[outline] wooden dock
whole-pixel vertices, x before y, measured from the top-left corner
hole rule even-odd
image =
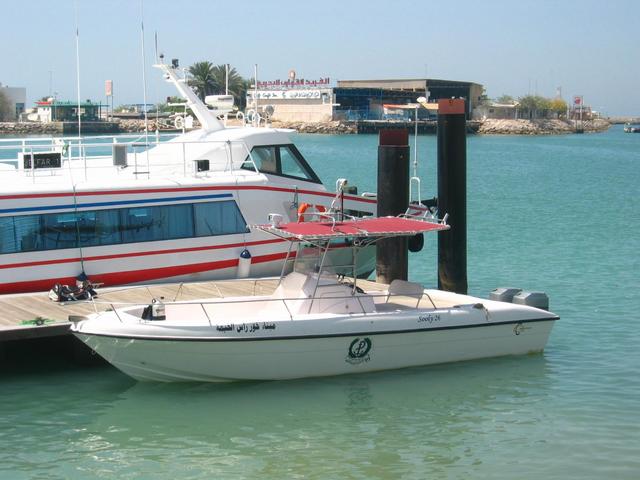
[[[232,297],[258,294],[265,295],[274,292],[278,282],[277,278],[225,281],[215,281],[192,283],[157,284],[141,286],[117,287],[98,290],[98,296],[95,302],[85,301],[58,303],[49,299],[47,292],[7,295],[0,296],[0,342],[14,340],[68,335],[70,323],[68,319],[70,315],[84,315],[131,303],[141,304],[150,303],[153,298],[163,298],[167,301],[188,301],[218,297]],[[358,284],[367,290],[385,290],[388,286],[370,281],[358,280]]]

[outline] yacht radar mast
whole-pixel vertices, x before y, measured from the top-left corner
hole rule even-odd
[[[173,83],[181,96],[186,99],[187,105],[193,112],[200,123],[204,131],[211,132],[226,128],[224,126],[206,106],[187,84],[185,78],[180,78],[176,72],[177,68],[177,60],[175,60],[172,65],[167,65],[163,63],[152,65],[156,68],[159,68],[165,74],[165,78],[168,82]]]

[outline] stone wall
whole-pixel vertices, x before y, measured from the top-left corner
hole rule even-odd
[[[39,134],[61,135],[63,131],[61,124],[55,123],[50,123],[46,124],[25,122],[20,123],[16,122],[0,122],[0,134],[11,136],[21,136]]]
[[[38,135],[65,135],[77,133],[77,123],[73,122],[53,122],[49,123],[29,122],[0,122],[0,135],[15,136]],[[117,119],[112,122],[83,122],[81,126],[83,133],[108,133],[112,134],[123,133],[131,133],[144,132],[145,128],[144,120],[138,119]],[[155,132],[156,126],[155,119],[149,119],[148,123],[150,132]],[[193,126],[197,128],[199,125],[196,120]]]
[[[346,124],[338,121],[322,122],[280,122],[274,120],[271,124],[272,127],[279,128],[293,129],[300,133],[310,133],[333,134],[353,134],[358,133],[355,124]]]
[[[78,130],[78,126],[76,122],[52,122],[48,123],[32,122],[0,122],[0,134],[4,135],[15,136],[35,135],[39,134],[44,135],[59,135],[76,134]],[[83,122],[81,126],[83,133],[116,133],[120,132],[120,128],[117,122],[103,122]]]
[[[575,123],[571,121],[558,120],[488,119],[483,121],[468,121],[469,130],[482,134],[529,135],[567,134],[575,132]],[[57,135],[75,133],[77,124],[71,122],[46,124],[31,122],[16,123],[10,122],[0,122],[0,135],[15,136],[36,135],[34,134]],[[358,126],[353,122],[330,121],[324,122],[286,122],[273,120],[270,125],[275,128],[282,128],[293,129],[301,133],[340,134],[351,134],[358,133]],[[83,124],[83,133],[135,133],[144,131],[144,120],[134,119],[120,120],[113,122],[94,122]],[[583,122],[584,132],[596,132],[605,131],[610,127],[610,123],[605,120],[598,119]],[[149,119],[149,132],[155,132],[156,124],[155,119]],[[230,120],[228,126],[239,125],[240,121]],[[406,128],[413,129],[412,124],[407,124]],[[198,128],[198,123],[194,121],[194,127]]]
[[[488,119],[483,121],[477,133],[484,134],[546,135],[553,134],[563,134],[574,133],[576,129],[575,121],[571,121],[552,119],[527,120],[521,119]],[[599,119],[583,122],[583,127],[585,132],[595,132],[606,131],[610,125],[607,121]]]

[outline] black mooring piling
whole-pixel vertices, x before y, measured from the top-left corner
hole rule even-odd
[[[448,213],[451,229],[438,233],[438,289],[466,294],[468,289],[467,276],[467,258],[466,245],[467,241],[466,222],[466,129],[465,103],[463,99],[443,99],[438,102],[437,144],[438,174],[438,210],[441,217]]]
[[[388,129],[380,131],[378,153],[377,194],[377,216],[394,216],[406,212],[409,200],[409,158],[408,129]],[[408,280],[408,261],[407,238],[402,237],[380,240],[377,244],[377,252],[376,270],[378,282],[388,284],[395,279]]]

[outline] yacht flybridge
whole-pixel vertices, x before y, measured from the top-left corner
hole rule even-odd
[[[287,130],[254,127],[226,128],[192,91],[174,67],[162,64],[157,66],[185,99],[203,128],[168,138],[151,134],[133,137],[101,137],[0,140],[0,294],[47,290],[57,283],[72,284],[78,276],[87,276],[93,284],[111,285],[165,281],[185,281],[278,275],[287,252],[286,242],[246,226],[263,220],[270,211],[291,221],[304,220],[311,212],[327,210],[337,194],[328,191],[292,141]],[[376,199],[340,193],[341,208],[366,215],[376,214]],[[361,273],[371,272],[373,257],[369,251],[369,261],[363,264]],[[340,256],[340,248],[335,248],[332,255]]]
[[[150,304],[128,305],[83,317],[73,317],[71,330],[78,338],[124,373],[141,381],[205,381],[214,382],[288,379],[358,373],[505,355],[524,354],[543,350],[557,316],[545,310],[435,290],[426,290],[417,283],[395,280],[383,291],[361,289],[355,277],[347,278],[332,271],[328,254],[331,244],[339,239],[352,238],[352,258],[357,260],[357,252],[382,238],[413,235],[450,228],[441,220],[423,217],[345,218],[339,214],[325,214],[316,222],[283,222],[281,215],[272,215],[270,224],[253,227],[297,247],[294,270],[286,275],[285,270],[272,294],[224,298],[214,297],[196,301],[168,302],[154,299]]]

